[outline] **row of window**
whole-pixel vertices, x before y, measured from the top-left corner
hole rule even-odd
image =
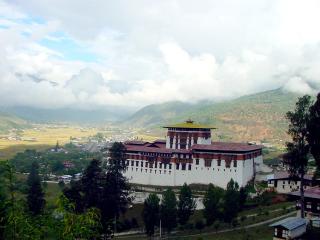
[[[212,159],[207,159],[203,160],[205,161],[205,167],[211,167],[212,165]],[[230,168],[231,162],[231,160],[225,160],[225,166],[228,168]],[[237,160],[233,160],[233,167],[237,167]],[[217,166],[221,166],[221,159],[218,159],[217,162]],[[196,165],[199,165],[199,159],[196,159]]]
[[[158,170],[148,169],[144,169],[145,174],[146,173],[150,172],[148,173],[152,173],[154,170],[154,172],[156,175],[158,171],[159,174],[165,174],[169,173],[167,174],[171,175],[171,171],[169,170],[170,171],[164,170]],[[135,168],[135,171],[138,172],[139,170],[138,168]],[[142,174],[143,170],[141,167],[140,171]],[[131,171],[134,171],[134,169],[132,166]],[[126,170],[128,171],[129,169],[127,166]]]
[[[146,162],[140,161],[136,161],[130,160],[132,161],[127,160],[126,162],[126,166],[129,166],[129,162],[131,166],[134,166],[139,167],[139,163],[140,163],[140,167],[153,168],[158,168],[158,165],[160,169],[165,168],[163,169],[167,169],[167,167],[170,169],[172,169],[172,164],[160,163],[156,162],[152,162],[144,161]]]
[[[132,165],[131,166],[131,167],[136,166],[134,167],[139,167],[154,168],[158,168],[158,166],[161,170],[162,168],[167,169],[167,165],[169,169],[172,169],[172,165],[170,162],[170,164],[154,162],[142,161],[127,160],[126,162],[126,166]],[[176,165],[176,169],[179,170],[181,164],[181,170],[186,170],[186,163],[180,163],[182,164],[177,163]],[[207,162],[205,162],[205,167],[211,167],[211,161],[210,159],[210,164]],[[190,163],[188,166],[188,170],[191,170],[192,166]],[[196,165],[199,165],[199,159],[196,159]],[[237,161],[234,161],[234,167],[237,167]],[[218,161],[218,165],[216,166],[221,166],[221,161]],[[226,164],[226,168],[231,168],[229,167],[231,166]],[[205,161],[207,161],[206,159]]]

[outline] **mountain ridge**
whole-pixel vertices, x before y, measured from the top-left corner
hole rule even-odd
[[[244,141],[263,141],[276,143],[282,145],[288,138],[286,131],[288,123],[284,116],[286,112],[293,109],[298,97],[301,95],[285,91],[281,88],[248,95],[226,101],[199,103],[195,104],[170,102],[150,105],[143,108],[138,111],[125,122],[138,127],[145,127],[152,130],[156,134],[164,134],[158,126],[169,123],[174,123],[184,121],[189,118],[198,122],[214,125],[217,129],[213,132],[217,138],[221,140]],[[156,116],[149,116],[153,113],[156,113]],[[170,106],[169,111],[166,110],[167,106]],[[157,119],[154,121],[150,120]]]

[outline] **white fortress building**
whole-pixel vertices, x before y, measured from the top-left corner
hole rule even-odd
[[[245,186],[255,175],[256,171],[259,171],[263,163],[262,156],[262,146],[254,145],[243,143],[219,142],[212,142],[211,135],[211,131],[212,127],[200,124],[197,124],[190,120],[183,123],[163,127],[168,129],[167,133],[166,140],[157,140],[151,143],[142,141],[131,141],[125,142],[126,152],[126,170],[125,175],[131,183],[144,185],[165,186],[180,186],[185,183],[190,184],[207,184],[211,183],[222,188],[226,188],[228,182],[232,179],[237,182],[240,186]]]

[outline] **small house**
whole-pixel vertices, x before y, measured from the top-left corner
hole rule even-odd
[[[274,227],[274,233],[273,240],[293,239],[297,238],[301,236],[306,232],[307,220],[302,218],[292,217],[288,217],[290,218],[287,218],[277,222],[270,225],[272,227]]]
[[[304,201],[305,217],[309,219],[309,220],[314,217],[320,217],[320,187],[311,187],[313,188],[309,188],[304,191]],[[301,206],[300,197],[300,191],[296,191],[294,192],[288,193],[289,199],[294,200],[296,200],[296,209],[300,211]]]
[[[289,172],[284,171],[280,171],[282,172],[276,172],[267,176],[268,184],[269,188],[274,190],[279,193],[288,193],[299,190],[300,186],[300,179],[297,177],[290,176]],[[314,177],[310,175],[305,175],[304,178],[304,188],[306,189],[316,185],[320,183],[320,181],[312,178]]]

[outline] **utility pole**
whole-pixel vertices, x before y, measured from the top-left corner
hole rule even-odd
[[[160,218],[159,231],[160,240],[162,238],[162,234],[161,227],[161,218]]]

